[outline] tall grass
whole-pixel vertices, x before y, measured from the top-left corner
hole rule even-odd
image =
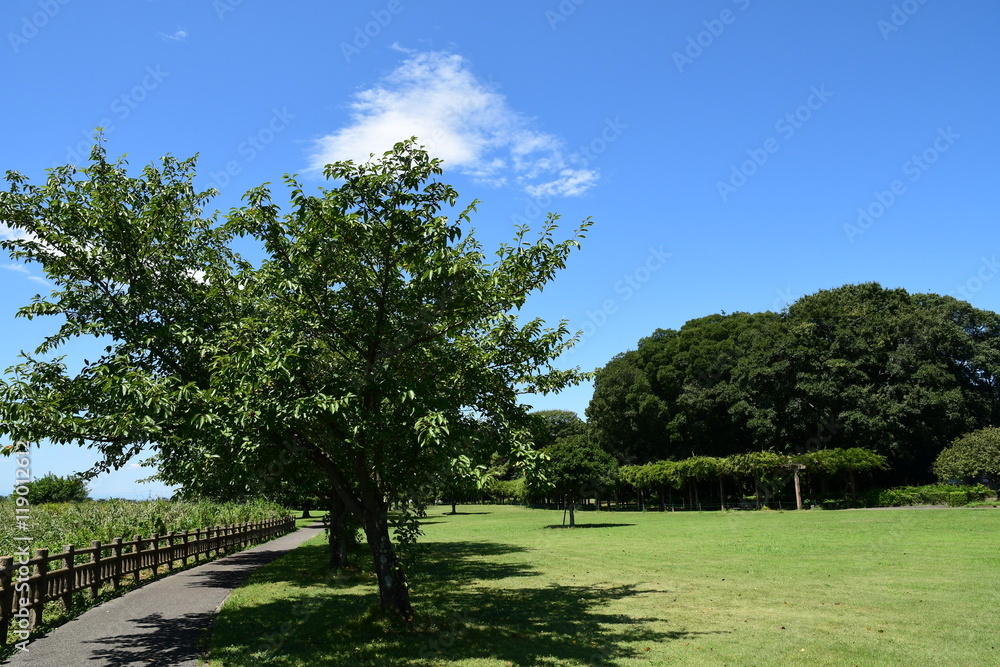
[[[118,499],[75,503],[48,504],[31,506],[25,528],[21,529],[18,525],[14,501],[8,500],[0,501],[0,555],[10,555],[24,545],[24,541],[15,541],[15,536],[29,536],[31,549],[48,548],[51,554],[61,552],[65,545],[73,544],[79,548],[89,547],[92,540],[108,542],[120,536],[126,540],[137,534],[147,537],[154,533],[165,534],[169,531],[178,531],[222,525],[243,523],[287,516],[291,513],[277,504],[260,500],[247,503],[187,502],[173,502],[164,500],[132,501]]]

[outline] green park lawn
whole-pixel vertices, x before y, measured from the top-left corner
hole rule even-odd
[[[321,536],[256,573],[227,599],[211,637],[211,666],[317,665],[790,665],[1000,665],[1000,511],[990,509],[688,513],[578,513],[579,528],[561,529],[562,513],[505,506],[461,506],[457,516],[446,515],[450,508],[431,508],[410,574],[411,593],[419,617],[410,631],[377,613],[377,594],[364,551],[355,558],[361,570],[338,575],[329,572]]]

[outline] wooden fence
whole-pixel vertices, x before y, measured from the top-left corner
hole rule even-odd
[[[60,600],[65,610],[70,610],[74,593],[88,590],[91,598],[96,597],[102,585],[110,582],[113,589],[118,589],[122,581],[130,578],[138,584],[142,571],[148,571],[155,575],[165,568],[169,573],[179,564],[183,566],[202,557],[208,559],[283,535],[294,529],[295,521],[289,517],[247,524],[220,526],[143,537],[137,534],[129,542],[118,537],[110,543],[92,542],[90,548],[76,549],[74,545],[67,545],[62,553],[50,555],[47,549],[36,549],[34,558],[0,557],[0,644],[4,643],[11,622],[15,620],[19,636],[26,638],[28,633],[42,622],[43,607],[46,602]],[[53,568],[55,562],[62,563]]]

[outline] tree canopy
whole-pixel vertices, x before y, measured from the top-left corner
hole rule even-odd
[[[1000,486],[1000,428],[988,427],[963,435],[942,451],[934,463],[934,470],[940,481],[958,480],[979,482],[985,479],[995,487]]]
[[[564,498],[569,508],[570,526],[575,526],[575,503],[577,499],[590,497],[602,489],[611,485],[616,481],[617,464],[613,457],[596,444],[591,442],[585,435],[571,435],[557,441],[544,450],[546,461],[542,467],[544,474],[544,486],[550,489],[558,496]]]
[[[637,349],[619,354],[596,374],[594,395],[586,413],[594,437],[624,464],[696,455],[719,456],[770,449],[795,454],[823,449],[860,447],[886,456],[898,479],[926,479],[934,458],[949,441],[974,428],[1000,423],[1000,317],[948,296],[909,293],[868,283],[825,290],[799,299],[782,313],[712,315],[687,322],[680,330],[658,330],[640,341]]]
[[[440,163],[410,140],[368,163],[343,162],[327,166],[323,175],[336,185],[308,195],[295,177],[285,176],[290,208],[282,214],[266,184],[246,193],[243,204],[221,219],[202,210],[215,193],[194,188],[195,162],[167,157],[130,178],[123,160],[109,161],[99,142],[85,168],[56,167],[42,186],[8,171],[9,190],[0,194],[0,218],[22,234],[1,244],[17,260],[39,263],[56,290],[19,310],[20,317],[59,316],[62,328],[12,368],[0,385],[0,432],[18,441],[76,443],[97,449],[99,468],[119,467],[146,447],[153,448],[161,473],[191,485],[247,484],[247,476],[279,475],[290,467],[309,466],[323,473],[333,497],[362,524],[376,569],[381,605],[407,619],[412,616],[403,566],[390,537],[387,510],[392,502],[407,509],[396,535],[412,537],[415,529],[408,501],[463,453],[462,425],[473,418],[497,434],[497,444],[529,460],[534,454],[527,436],[527,416],[518,394],[555,392],[585,377],[578,369],[556,369],[552,361],[573,342],[564,321],[551,328],[538,319],[520,323],[517,313],[530,294],[552,280],[591,223],[585,220],[567,240],[556,241],[557,217],[551,214],[536,235],[524,226],[490,258],[466,229],[476,202],[449,218],[441,209],[456,206],[457,192],[439,181]],[[104,354],[74,372],[52,352],[79,335],[108,341]],[[248,236],[263,248],[264,260],[255,265],[232,250],[237,236]]]

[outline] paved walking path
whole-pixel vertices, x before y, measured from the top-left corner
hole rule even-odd
[[[5,664],[38,667],[129,667],[138,665],[161,667],[196,667],[198,663],[198,643],[227,595],[256,569],[322,532],[322,524],[317,523],[254,547],[163,578],[96,607],[28,644],[28,651],[19,651]]]

